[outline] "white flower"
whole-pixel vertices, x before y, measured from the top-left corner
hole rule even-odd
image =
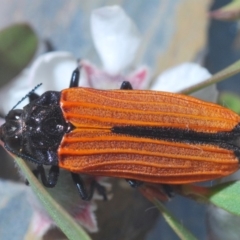
[[[184,63],[172,68],[165,71],[156,79],[154,83],[151,87],[151,90],[156,90],[170,92],[179,92],[185,89],[195,85],[211,77],[211,75],[208,70],[194,63]],[[192,95],[198,98],[208,101],[216,102],[218,94],[215,84],[208,87],[198,91],[193,94]]]
[[[80,62],[80,64],[85,74],[85,79],[81,79],[83,86],[106,89],[120,88],[122,81],[130,81],[134,89],[140,89],[146,87],[148,84],[149,77],[148,68],[145,66],[140,66],[133,71],[129,72],[130,67],[134,68],[134,61],[140,45],[140,35],[135,25],[126,14],[123,9],[118,6],[114,6],[110,7],[106,7],[98,9],[92,12],[91,19],[91,29],[94,45],[102,62],[102,68],[98,68],[88,61],[84,60]],[[126,73],[127,69],[129,73]]]
[[[77,62],[71,53],[65,52],[50,52],[42,55],[35,60],[30,68],[23,71],[20,76],[2,88],[0,90],[0,101],[6,103],[0,105],[0,112],[6,114],[11,110],[14,105],[19,101],[30,91],[36,86],[41,83],[44,84],[36,90],[36,93],[41,94],[48,90],[54,90],[59,91],[69,86],[70,79],[72,72],[77,66]],[[27,104],[25,100],[16,108],[21,108]],[[6,98],[8,99],[6,102]]]
[[[134,66],[134,60],[141,43],[140,35],[135,25],[126,14],[123,9],[118,6],[104,7],[93,11],[91,17],[91,30],[94,44],[99,56],[102,61],[102,68],[97,67],[89,61],[84,59],[79,62],[81,69],[81,73],[80,86],[107,89],[119,89],[123,81],[129,81],[132,85],[134,89],[148,89],[175,92],[200,82],[211,75],[207,71],[207,70],[194,63],[186,63],[171,69],[165,71],[156,79],[150,88],[149,68],[144,65],[138,67]],[[6,114],[24,96],[39,83],[44,83],[36,92],[40,94],[48,90],[52,90],[59,91],[65,88],[68,88],[72,71],[77,67],[77,60],[71,53],[65,52],[51,52],[42,55],[36,59],[29,69],[24,71],[20,76],[0,90],[0,101],[6,103],[0,105],[0,112]],[[210,97],[214,96],[214,98],[206,98],[204,99],[212,101],[216,100],[217,91],[213,85],[210,89]],[[205,88],[198,97],[202,98],[207,92]],[[20,108],[27,104],[24,102],[17,107]],[[130,69],[136,69],[131,72]],[[8,101],[4,100],[8,97]]]
[[[96,206],[95,200],[104,199],[95,192],[91,201],[83,201],[79,195],[77,190],[75,186],[72,181],[71,173],[62,170],[60,173],[57,185],[53,188],[47,188],[47,190],[54,199],[73,217],[76,221],[90,232],[97,232],[98,230],[96,218],[95,214]],[[36,198],[36,197],[32,192],[28,194],[28,200],[33,208],[34,212],[31,222],[31,231],[33,235],[42,236],[51,228],[55,226],[55,222],[51,218]],[[106,182],[106,178],[99,178],[99,177],[95,179],[103,186],[108,190],[112,187]],[[87,182],[90,178],[86,176],[82,176],[84,181]]]
[[[110,7],[106,7],[98,9],[93,11],[91,19],[91,28],[94,44],[101,59],[103,64],[103,69],[109,74],[113,75],[117,75],[123,71],[130,66],[135,58],[138,49],[140,44],[140,35],[135,25],[132,21],[127,15],[121,7],[117,6]]]

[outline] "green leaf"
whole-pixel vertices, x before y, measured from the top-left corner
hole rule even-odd
[[[38,41],[36,35],[30,26],[26,24],[16,24],[5,29],[0,32],[0,87],[2,86],[15,77],[27,66],[32,59],[37,49]]]
[[[210,203],[214,204],[214,205],[223,209],[233,214],[240,216],[240,181],[233,181],[231,182],[223,183],[210,188],[210,193],[208,198]]]
[[[223,92],[225,93],[221,93],[219,97],[219,103],[224,106],[234,111],[239,114],[240,114],[240,97],[238,95],[231,93]]]
[[[23,160],[19,158],[15,158],[15,160],[18,165],[28,180],[32,188],[36,195],[42,203],[44,207],[60,229],[61,229],[70,240],[91,240],[91,239],[88,235],[76,222],[58,203],[54,200],[46,190],[39,182],[36,178]]]
[[[162,203],[155,199],[153,202],[162,214],[164,218],[169,225],[174,231],[178,236],[180,239],[185,240],[194,240],[198,239],[194,237],[182,224],[182,223],[177,220],[165,207]]]
[[[226,68],[215,74],[210,78],[194,86],[181,91],[182,94],[186,94],[187,95],[197,91],[204,88],[221,81],[239,73],[240,73],[240,60],[237,61]]]
[[[189,197],[199,202],[210,203],[229,212],[230,213],[240,216],[240,181],[230,181],[232,182],[228,182],[220,184],[210,187],[204,187],[192,185],[185,185],[179,186],[178,190],[177,191],[178,193],[184,196]]]

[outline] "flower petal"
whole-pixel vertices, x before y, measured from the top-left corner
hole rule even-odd
[[[138,48],[140,43],[140,39],[139,34],[134,24],[131,20],[126,14],[123,9],[118,6],[112,6],[110,7],[104,7],[93,11],[91,18],[91,27],[94,44],[98,52],[103,64],[104,68],[109,74],[113,75],[117,75],[124,69],[130,66],[135,58],[136,52]]]
[[[83,70],[82,72],[82,76],[80,81],[82,86],[86,87],[90,87],[98,89],[119,89],[119,88],[121,84],[125,79],[123,76],[119,74],[114,76],[110,75],[106,72],[89,62],[85,60],[80,61],[80,66],[81,66]]]
[[[98,230],[96,218],[94,213],[92,212],[96,209],[95,208],[93,205],[87,204],[81,213],[75,216],[75,218],[79,223],[81,225],[86,228],[89,232],[97,232]]]
[[[37,58],[30,69],[29,75],[29,79],[30,83],[34,86],[40,83],[45,84],[41,88],[42,92],[49,90],[61,90],[69,87],[70,79],[73,71],[77,66],[77,62],[75,58],[71,53],[67,52],[62,52],[52,52],[44,54]]]
[[[80,85],[86,87],[91,87],[99,89],[120,89],[120,87],[123,81],[129,81],[132,85],[134,90],[135,89],[143,89],[147,87],[149,82],[149,69],[145,66],[141,66],[135,71],[126,76],[120,74],[116,75],[111,75],[100,69],[91,63],[85,60],[80,61],[80,65],[83,71],[81,72],[81,76]]]
[[[7,114],[11,108],[39,83],[44,83],[36,92],[40,94],[48,90],[61,90],[65,88],[68,88],[72,72],[77,66],[77,61],[70,53],[66,52],[50,52],[42,55],[35,60],[29,70],[25,70],[14,80],[0,89],[0,101],[5,103],[0,105],[0,113]],[[21,108],[27,104],[24,102],[20,104],[19,103],[18,108]]]
[[[183,63],[183,64],[165,71],[157,78],[155,82],[151,88],[153,90],[158,90],[172,92],[179,92],[191,86],[201,82],[206,79],[210,77],[211,75],[206,69],[202,67],[197,64],[191,63]]]
[[[45,188],[49,193],[74,219],[78,221],[78,223],[84,227],[90,232],[94,232],[98,231],[97,223],[96,218],[94,213],[96,209],[95,199],[98,199],[99,197],[97,193],[93,195],[93,199],[90,201],[83,201],[79,195],[74,184],[73,184],[71,175],[68,171],[61,170],[58,180],[58,184],[53,188]],[[48,214],[42,206],[34,194],[33,193],[28,195],[28,200],[33,208],[35,213],[32,223],[31,227],[33,232],[39,235],[44,235],[49,228],[55,227],[55,224]],[[106,178],[95,179],[101,184],[106,182]],[[82,175],[84,182],[88,183],[88,180],[93,179]],[[103,199],[101,196],[101,200]]]
[[[130,74],[130,75],[126,77],[126,80],[130,82],[134,90],[135,89],[147,89],[149,84],[149,68],[145,66],[141,66],[133,72],[131,73]]]
[[[28,71],[24,70],[16,79],[5,85],[0,89],[0,102],[4,104],[0,104],[0,113],[6,115],[16,104],[18,102],[30,91],[32,87],[26,79],[28,78]],[[24,104],[20,104],[17,108],[22,108],[26,103]]]
[[[43,213],[35,211],[33,215],[28,233],[28,237],[33,236],[37,237],[37,239],[42,239],[42,238],[48,231],[49,230],[54,226],[53,222],[49,216],[45,213]]]
[[[189,87],[199,83],[205,80],[211,76],[211,74],[204,68],[194,63],[185,63],[171,69],[167,70],[161,74],[151,88],[152,90],[156,90],[172,92],[179,92]],[[195,97],[200,98],[206,101],[209,101],[216,102],[218,96],[218,92],[216,88],[216,85],[212,85],[208,87],[200,90],[191,95]]]

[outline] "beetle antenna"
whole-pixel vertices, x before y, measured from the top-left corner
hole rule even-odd
[[[19,104],[27,98],[33,93],[35,92],[37,88],[38,88],[43,84],[41,83],[39,84],[33,88],[30,92],[23,97],[11,110],[15,109]]]

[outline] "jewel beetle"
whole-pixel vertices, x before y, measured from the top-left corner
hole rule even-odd
[[[123,82],[120,90],[101,90],[78,87],[80,70],[76,69],[72,75],[69,88],[60,92],[52,91],[46,92],[40,96],[32,92],[29,95],[30,102],[22,110],[18,109],[11,110],[6,117],[5,122],[0,129],[0,138],[7,151],[23,159],[38,164],[34,174],[39,175],[45,187],[52,187],[56,185],[59,173],[59,168],[69,171],[82,199],[89,200],[95,188],[106,198],[104,188],[96,182],[92,182],[90,191],[88,193],[79,174],[87,174],[95,176],[105,176],[126,178],[133,187],[143,182],[166,184],[182,184],[198,182],[219,178],[231,174],[239,169],[240,149],[237,143],[240,133],[240,117],[230,110],[219,105],[199,100],[189,96],[173,93],[144,90],[133,90],[129,82]],[[45,174],[44,165],[51,166],[48,174]]]

